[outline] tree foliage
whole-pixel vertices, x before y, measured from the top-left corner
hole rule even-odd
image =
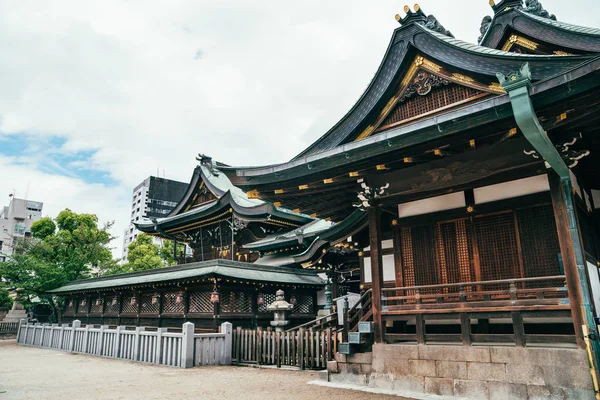
[[[53,220],[49,218],[42,218],[32,225],[32,238],[14,238],[14,254],[4,262],[0,264],[0,278],[13,288],[18,288],[20,293],[27,298],[36,297],[54,307],[53,297],[46,292],[61,286],[71,281],[88,277],[97,269],[101,270],[114,263],[109,245],[113,238],[108,231],[113,224],[107,224],[99,228],[96,215],[90,214],[78,214],[66,208]]]
[[[169,241],[163,241],[163,248],[154,243],[151,236],[141,233],[136,238],[128,247],[128,251],[127,262],[122,265],[117,265],[107,270],[105,275],[110,275],[119,273],[134,272],[160,268],[171,265],[176,263],[173,257],[173,243]]]
[[[9,309],[12,307],[13,301],[10,297],[7,289],[0,287],[0,309],[5,308]]]

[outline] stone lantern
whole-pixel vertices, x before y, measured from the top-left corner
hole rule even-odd
[[[290,321],[286,319],[287,313],[292,310],[294,306],[286,301],[285,302],[284,295],[284,291],[280,289],[276,293],[276,300],[267,307],[269,312],[274,312],[274,320],[270,322],[271,326],[275,327],[275,332],[284,332],[284,327],[288,325]]]

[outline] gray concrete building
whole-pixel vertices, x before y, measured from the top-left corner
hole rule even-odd
[[[162,218],[166,217],[177,204],[183,196],[188,186],[187,183],[181,182],[153,176],[150,176],[135,187],[132,194],[132,204],[129,224],[124,232],[123,241],[123,259],[127,258],[129,244],[133,242],[139,233],[134,224],[140,222],[145,219]],[[155,243],[162,247],[162,240],[159,238],[155,238]]]
[[[4,206],[0,211],[0,262],[4,260],[13,253],[13,244],[15,239],[30,236],[32,223],[42,217],[42,212],[43,204],[42,202],[16,198],[12,196],[8,206]]]

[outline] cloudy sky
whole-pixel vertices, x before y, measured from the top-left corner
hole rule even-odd
[[[158,174],[187,182],[195,165],[195,156],[199,151],[234,166],[286,162],[326,131],[353,105],[370,81],[381,60],[404,4],[395,0],[360,1],[356,0],[187,0],[155,1],[144,0],[62,1],[0,0],[0,206],[8,203],[9,193],[44,202],[44,213],[53,217],[65,207],[98,215],[101,221],[114,221],[115,253],[120,256],[123,230],[128,220],[132,188],[148,176]],[[482,16],[492,13],[487,0],[423,0],[419,3],[425,12],[433,14],[458,38],[475,43]],[[597,0],[543,1],[543,5],[562,21],[597,27],[600,4]]]

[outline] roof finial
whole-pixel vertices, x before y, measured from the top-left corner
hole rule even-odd
[[[451,32],[445,29],[438,21],[433,15],[426,15],[418,4],[414,4],[414,13],[407,4],[404,9],[407,15],[403,18],[397,14],[395,19],[403,26],[407,25],[411,23],[417,23],[429,29],[437,32],[447,36],[454,37]]]

